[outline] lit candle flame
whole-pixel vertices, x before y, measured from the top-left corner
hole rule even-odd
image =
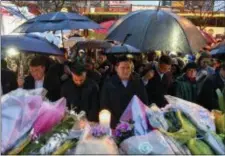
[[[108,110],[102,110],[99,114],[99,119],[100,125],[101,125],[107,128],[110,128],[111,114]]]

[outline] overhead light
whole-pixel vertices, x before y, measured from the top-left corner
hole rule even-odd
[[[18,56],[19,54],[18,50],[17,50],[14,48],[9,48],[8,50],[7,48],[6,54],[7,52],[7,56],[12,57]]]

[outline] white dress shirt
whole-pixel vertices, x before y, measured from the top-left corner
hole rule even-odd
[[[126,88],[128,84],[128,80],[122,80],[122,83],[124,86]]]
[[[35,89],[39,88],[43,88],[44,78],[41,80],[35,80]]]

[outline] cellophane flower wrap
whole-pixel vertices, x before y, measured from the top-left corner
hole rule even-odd
[[[45,102],[43,102],[40,110],[38,114],[38,117],[34,124],[32,132],[32,138],[38,137],[40,135],[50,131],[50,130],[62,120],[65,114],[66,108],[66,99],[64,98],[62,98],[57,101],[53,103]]]
[[[125,155],[151,155],[149,154],[158,155],[173,155],[175,154],[161,132],[157,130],[152,130],[152,131],[145,135],[138,136],[134,136],[130,137],[122,142],[121,141],[120,148],[120,152]]]
[[[128,122],[133,121],[134,123],[134,134],[137,135],[142,135],[146,134],[153,129],[149,122],[149,121],[147,117],[147,109],[149,109],[135,94],[131,100],[126,109],[122,115],[120,119],[120,122]]]
[[[30,131],[34,123],[38,116],[38,113],[42,103],[42,96],[28,95],[13,96],[5,94],[7,96],[3,96],[1,100],[2,114],[2,135],[1,140],[2,144],[1,149],[1,153],[5,153],[8,150],[15,146],[16,142],[20,140],[20,138],[24,136],[29,131]],[[15,90],[13,94],[16,94]]]
[[[164,112],[165,112],[170,109],[180,110],[181,112],[185,114],[192,123],[200,130],[204,132],[210,131],[214,131],[214,133],[216,129],[213,116],[207,109],[197,104],[172,96],[168,95],[165,96],[165,99],[170,103],[163,108],[162,108]]]

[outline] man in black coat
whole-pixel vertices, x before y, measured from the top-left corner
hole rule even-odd
[[[120,118],[122,114],[125,110],[133,96],[136,95],[140,98],[141,101],[147,105],[148,105],[148,99],[146,91],[144,85],[140,79],[133,78],[131,72],[132,74],[132,67],[131,62],[125,57],[121,57],[123,58],[119,58],[115,67],[116,73],[116,75],[115,75],[110,78],[106,80],[101,91],[100,104],[101,109],[108,109],[111,113],[111,128],[115,128],[118,123]]]
[[[67,100],[67,105],[69,109],[74,109],[78,114],[82,110],[86,112],[88,120],[91,121],[97,121],[98,119],[99,103],[98,99],[99,95],[98,94],[99,90],[98,86],[96,82],[86,77],[87,73],[84,66],[76,64],[71,67],[72,77],[73,78],[69,80],[63,84],[61,91],[61,96],[66,98]]]
[[[25,76],[24,82],[22,81],[19,82],[19,87],[23,87],[25,89],[30,89],[45,88],[46,82],[45,76],[46,70],[46,59],[42,59],[44,58],[41,56],[35,56],[31,61],[29,67],[30,73],[31,74],[26,77]]]
[[[209,76],[204,82],[198,97],[198,103],[202,105],[204,107],[210,110],[215,109],[219,109],[218,98],[216,92],[217,89],[223,90],[225,86],[225,64],[224,62],[221,66],[220,70],[213,75]]]
[[[166,99],[163,97],[168,93],[168,89],[170,88],[172,81],[172,75],[170,71],[172,62],[171,58],[168,56],[162,55],[159,61],[159,63],[155,64],[151,64],[154,72],[154,76],[149,80],[146,83],[145,81],[145,85],[147,92],[149,100],[149,104],[154,103],[159,107],[164,107],[167,103]]]
[[[69,67],[71,64],[71,63],[67,61],[67,59],[63,56],[57,56],[57,62],[50,67],[45,77],[46,81],[44,82],[46,82],[45,86],[48,91],[47,95],[46,95],[49,100],[51,101],[55,101],[61,98],[61,96],[60,94],[62,85],[69,79],[71,78],[71,73]]]

